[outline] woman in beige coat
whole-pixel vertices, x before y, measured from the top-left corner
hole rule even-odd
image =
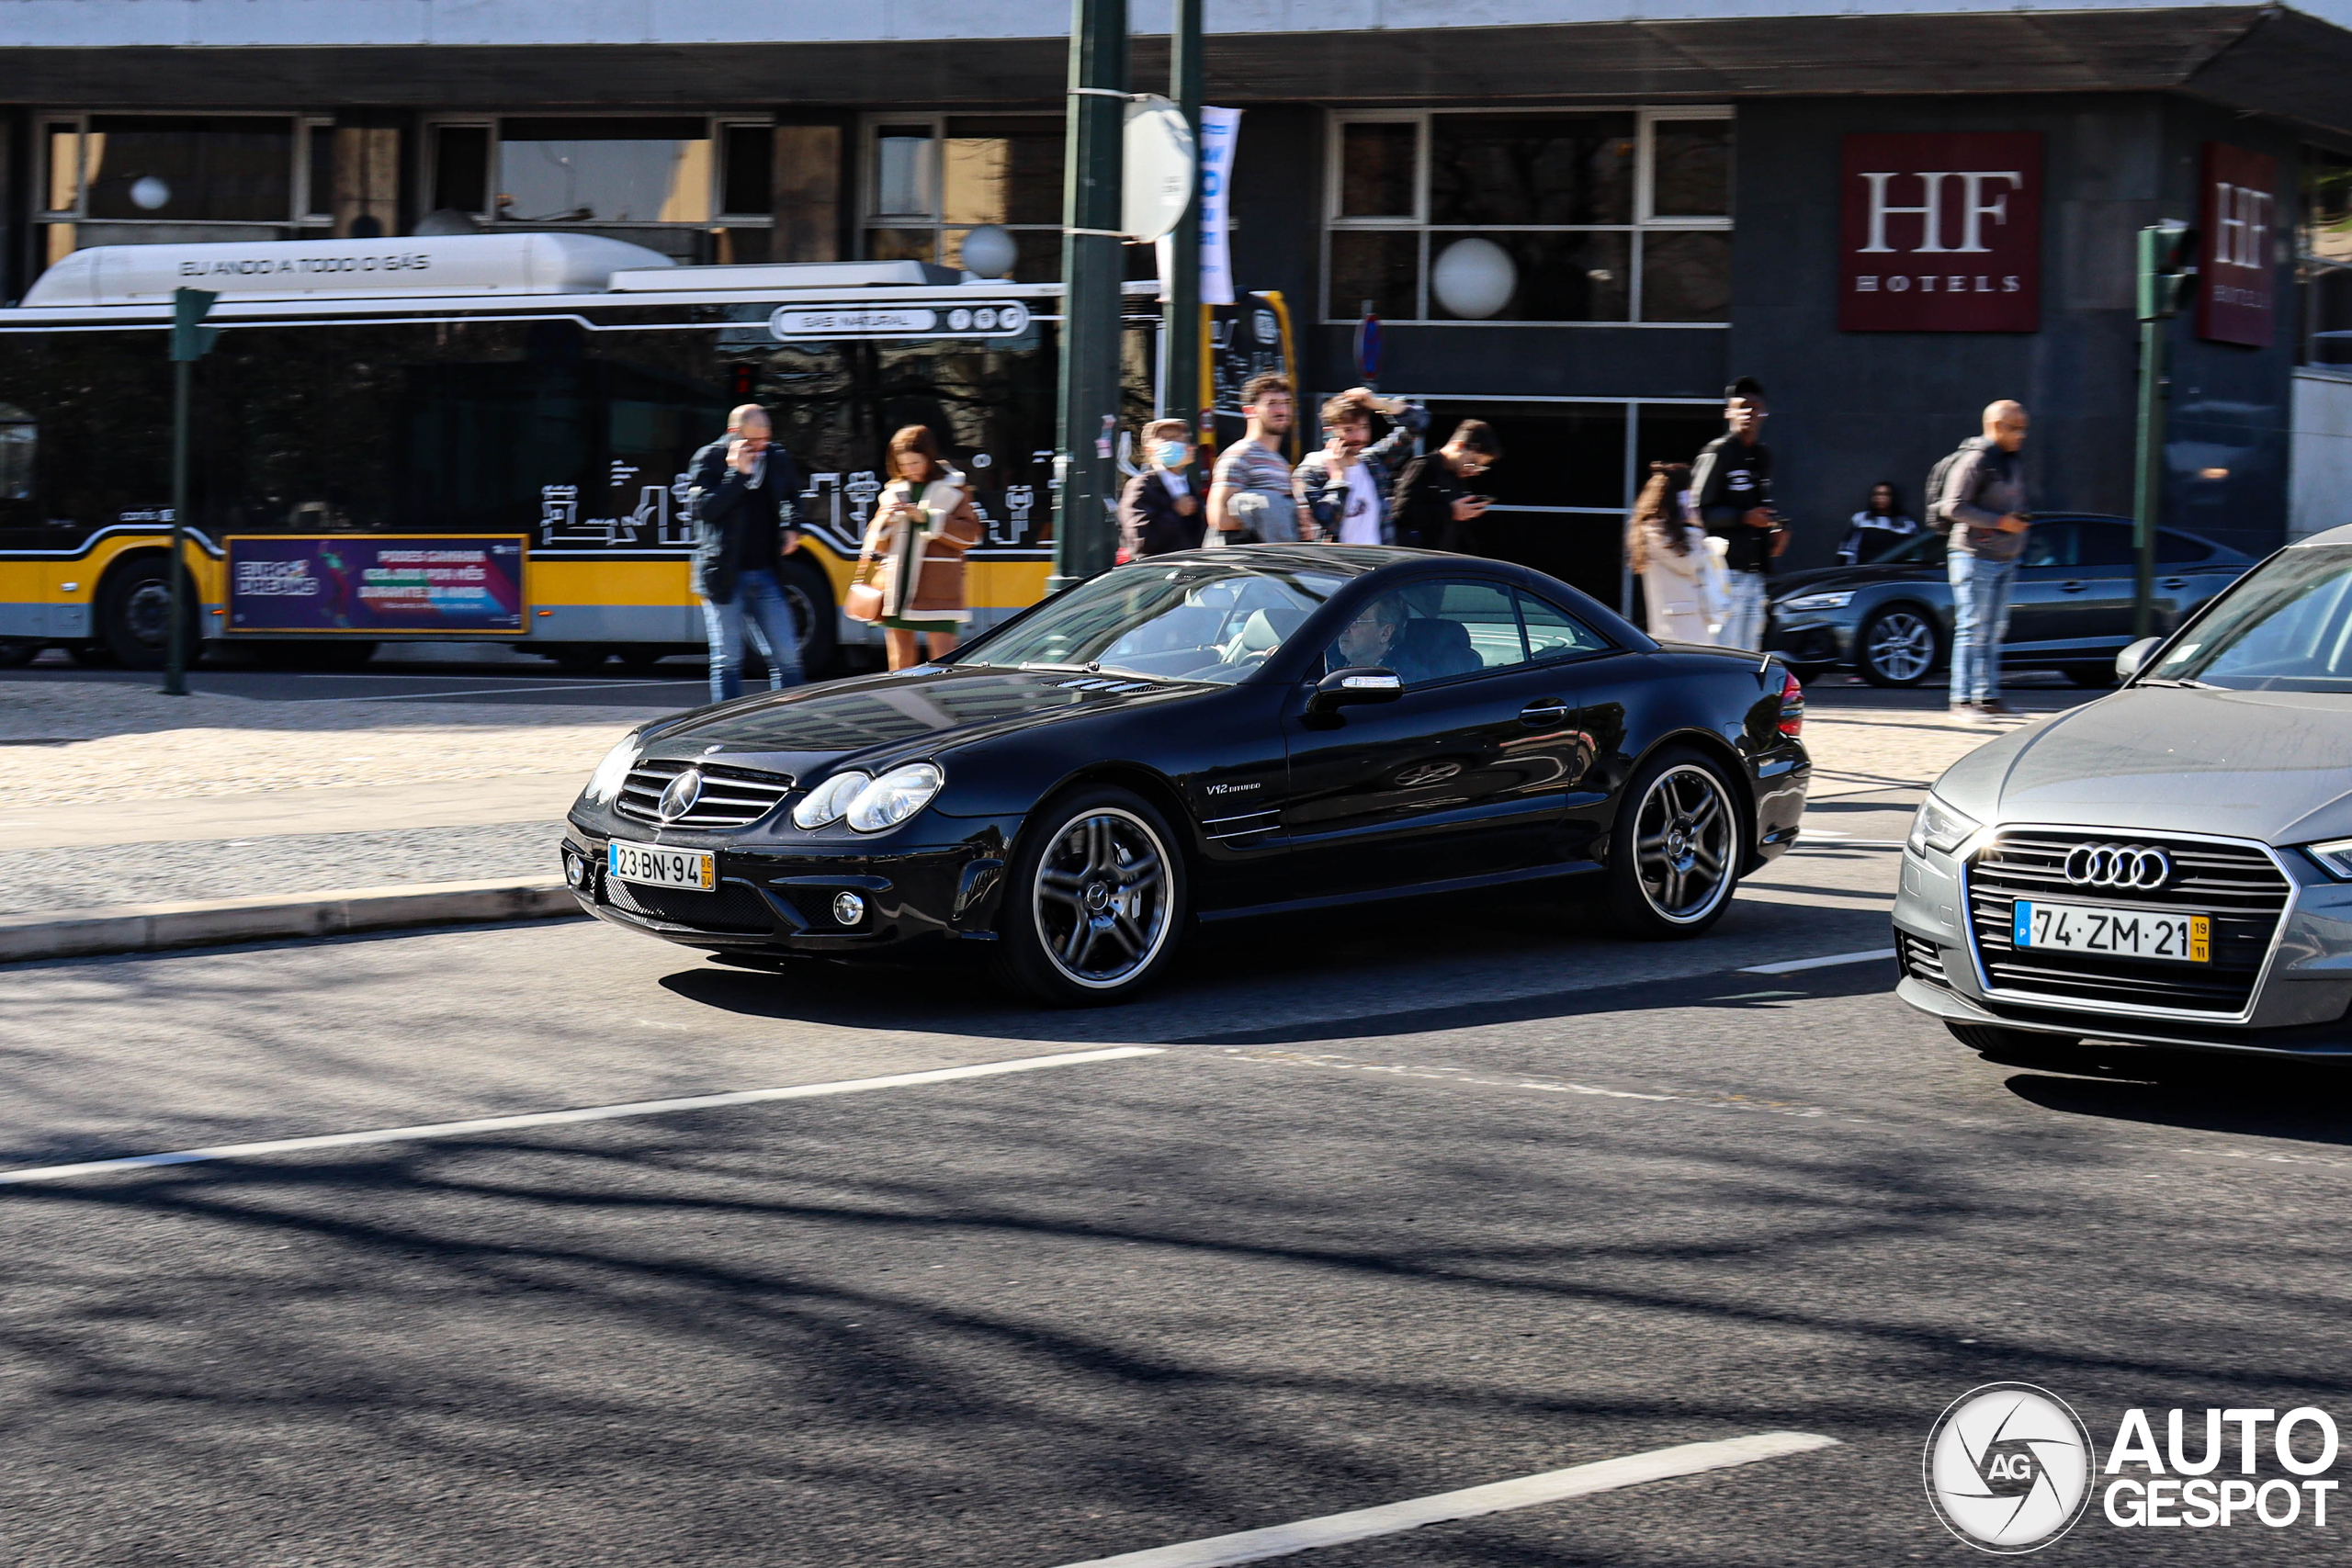
[[[1686,465],[1654,463],[1629,525],[1627,545],[1631,568],[1643,581],[1649,634],[1662,641],[1711,644],[1715,640],[1706,581],[1707,556],[1705,530],[1688,520],[1684,505],[1691,473]]]
[[[890,438],[888,461],[891,480],[878,498],[852,582],[872,584],[879,590],[889,669],[896,671],[917,664],[917,634],[922,635],[929,658],[951,652],[970,617],[966,600],[964,556],[984,535],[964,476],[943,460],[932,432],[924,425],[909,425]]]

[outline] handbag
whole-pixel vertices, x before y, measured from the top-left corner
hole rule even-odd
[[[852,620],[869,624],[880,620],[883,610],[883,597],[879,588],[869,582],[854,581],[848,587],[842,606],[842,613]]]

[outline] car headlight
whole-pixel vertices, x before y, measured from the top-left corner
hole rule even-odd
[[[865,772],[852,771],[834,775],[803,798],[792,810],[791,818],[797,827],[813,829],[834,822],[845,815],[854,800],[872,781],[872,776]]]
[[[1918,809],[1905,844],[1911,852],[1924,854],[1928,848],[1945,853],[1951,852],[1978,829],[1980,824],[1931,794]]]
[[[637,736],[632,734],[615,745],[597,764],[584,789],[584,798],[593,803],[601,804],[609,803],[619,792],[639,756],[639,743]]]
[[[869,783],[849,805],[846,816],[850,828],[860,832],[876,832],[893,827],[916,814],[935,796],[944,785],[944,773],[933,763],[916,763],[892,770]]]
[[[1777,609],[1786,612],[1802,612],[1823,611],[1842,608],[1850,603],[1855,596],[1855,591],[1837,591],[1801,595],[1780,602]]]
[[[2341,880],[2352,881],[2352,838],[2303,845],[2305,852],[2316,861],[2332,875]]]

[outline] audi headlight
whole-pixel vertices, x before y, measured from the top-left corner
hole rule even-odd
[[[2325,871],[2340,880],[2352,881],[2352,838],[2304,845],[2304,852],[2317,861]]]
[[[871,775],[863,772],[852,771],[834,775],[807,795],[794,807],[790,818],[799,828],[813,829],[838,820],[849,810],[851,804],[872,781]]]
[[[1905,844],[1912,853],[1923,854],[1929,849],[1949,854],[1978,829],[1980,824],[1931,794],[1918,809]]]
[[[1785,612],[1804,612],[1823,611],[1842,608],[1850,603],[1855,596],[1855,591],[1837,591],[1801,595],[1781,602],[1777,609]]]
[[[847,820],[853,830],[874,833],[893,827],[913,816],[933,799],[944,785],[944,773],[933,763],[918,763],[900,767],[880,776],[861,790],[848,807]]]
[[[590,777],[583,793],[585,799],[594,804],[608,804],[618,793],[638,759],[639,748],[639,738],[633,733],[612,748],[599,762]]]

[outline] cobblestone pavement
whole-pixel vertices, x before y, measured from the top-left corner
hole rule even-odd
[[[0,752],[7,784],[0,823],[51,820],[61,807],[121,812],[137,801],[268,796],[310,830],[348,814],[350,831],[255,832],[250,808],[217,838],[54,847],[15,840],[0,852],[0,914],[277,892],[302,893],[390,884],[551,874],[556,818],[497,822],[469,820],[462,792],[433,791],[441,824],[381,830],[379,801],[345,807],[325,791],[586,773],[620,733],[652,714],[641,708],[312,699],[271,702],[216,694],[168,700],[141,686],[0,682]],[[1979,743],[2047,712],[1996,724],[1957,724],[1928,696],[1828,687],[1815,692],[1804,733],[1815,759],[1815,798],[1923,784]],[[2091,694],[2053,690],[2012,694],[2018,704],[2053,711]]]

